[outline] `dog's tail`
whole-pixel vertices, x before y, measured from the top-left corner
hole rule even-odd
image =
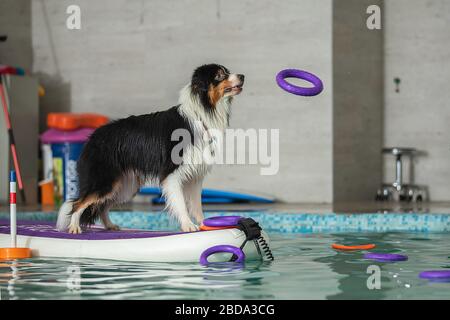
[[[59,210],[58,217],[56,225],[56,229],[59,231],[63,232],[68,230],[71,220],[71,214],[73,206],[73,201],[65,201]]]

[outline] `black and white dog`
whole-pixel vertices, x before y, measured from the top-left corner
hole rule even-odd
[[[118,230],[117,226],[110,221],[108,214],[110,207],[118,203],[129,201],[147,181],[160,182],[166,201],[168,210],[179,222],[183,231],[197,231],[197,225],[192,222],[191,216],[198,225],[203,221],[201,198],[202,181],[212,165],[200,160],[206,148],[216,148],[208,139],[194,139],[178,154],[182,161],[173,161],[173,151],[178,142],[173,140],[173,132],[180,130],[190,133],[191,137],[207,137],[210,129],[224,131],[229,124],[230,108],[233,97],[241,92],[244,81],[243,74],[231,74],[226,67],[215,64],[208,64],[197,68],[194,72],[190,83],[181,90],[178,105],[165,111],[119,119],[99,128],[94,132],[84,147],[78,163],[79,189],[79,197],[62,205],[59,212],[57,226],[58,230],[77,234],[82,232],[81,227],[93,224],[99,217],[106,229]],[[213,155],[215,150],[209,150]]]

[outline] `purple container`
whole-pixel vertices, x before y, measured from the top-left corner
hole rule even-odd
[[[41,143],[45,144],[68,143],[83,143],[87,141],[89,137],[95,130],[91,128],[82,128],[77,130],[69,131],[65,131],[54,129],[49,129],[43,133],[40,137]]]

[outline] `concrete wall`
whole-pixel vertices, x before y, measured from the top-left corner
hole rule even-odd
[[[383,13],[384,53],[384,88],[380,86],[382,38],[381,32],[366,30],[365,23],[367,5],[380,3],[376,1],[337,0],[317,1],[311,0],[275,2],[265,0],[231,1],[127,1],[123,0],[77,1],[82,10],[82,31],[70,31],[65,28],[66,9],[73,1],[44,0],[28,1],[7,0],[0,2],[0,31],[10,35],[10,40],[0,48],[0,60],[5,63],[31,67],[47,89],[47,94],[42,100],[41,130],[45,127],[45,112],[50,111],[95,111],[118,117],[160,110],[176,103],[178,90],[188,80],[193,67],[206,62],[217,61],[247,75],[246,91],[234,102],[232,127],[280,129],[280,173],[275,176],[259,176],[259,166],[228,166],[216,167],[206,186],[269,194],[289,202],[322,202],[371,199],[380,179],[379,136],[383,134],[383,145],[411,146],[427,151],[428,155],[417,160],[415,179],[417,183],[429,185],[432,200],[449,200],[450,152],[448,145],[450,112],[448,94],[450,43],[450,2],[443,0],[385,0]],[[275,72],[286,67],[296,67],[313,71],[323,79],[326,88],[322,94],[313,98],[302,98],[282,92],[274,83]],[[384,181],[393,180],[392,158],[385,158]],[[401,77],[400,93],[395,92],[393,77]],[[384,90],[385,111],[378,107]]]
[[[18,78],[13,76],[12,81],[8,83],[9,95],[11,106],[10,114],[16,138],[18,156],[22,166],[22,172],[26,187],[29,203],[36,203],[36,191],[37,169],[37,133],[33,125],[29,126],[28,122],[36,122],[33,116],[38,113],[37,99],[36,90],[29,87],[33,81],[28,78]],[[32,66],[31,16],[31,0],[0,0],[0,35],[8,35],[7,42],[0,42],[0,63],[24,68],[29,71]],[[9,193],[9,183],[10,155],[9,138],[7,132],[3,111],[0,111],[0,203],[8,201]],[[30,140],[30,135],[36,137],[36,141]]]
[[[187,82],[193,69],[200,64],[218,61],[232,70],[246,75],[245,91],[234,101],[231,127],[280,129],[280,170],[276,176],[260,176],[258,166],[216,166],[213,173],[207,180],[207,187],[265,193],[289,202],[330,202],[332,198],[332,28],[332,0],[275,1],[263,0],[239,1],[208,0],[186,1],[140,1],[108,0],[98,1],[78,0],[82,13],[82,30],[76,31],[65,28],[66,9],[73,1],[48,0],[33,2],[33,32],[34,70],[49,89],[42,106],[44,110],[96,111],[114,117],[152,112],[176,104],[179,89]],[[288,67],[294,67],[312,71],[324,81],[325,91],[315,98],[304,98],[288,94],[277,87],[274,80],[277,71]]]
[[[8,40],[5,42],[0,42],[0,64],[4,64],[22,67],[29,70],[32,66],[31,18],[31,4],[30,0],[2,0],[0,3],[0,35],[8,35]]]
[[[385,0],[385,103],[384,120],[385,124],[384,139],[385,146],[410,146],[426,151],[427,155],[417,159],[415,165],[415,183],[429,185],[431,200],[450,200],[450,92],[449,88],[450,78],[450,2],[446,0]],[[393,181],[394,172],[393,159],[390,157],[385,159],[385,180]],[[396,94],[393,80],[396,76],[401,79],[400,92]]]
[[[36,79],[29,76],[20,76],[13,75],[5,77],[5,79],[10,106],[10,118],[13,129],[16,148],[27,204],[31,205],[37,203],[38,199],[38,167],[39,163],[38,152],[38,115],[39,111],[38,96],[38,84]],[[9,199],[9,170],[14,169],[12,158],[10,152],[9,139],[7,134],[7,130],[2,109],[0,112],[0,169],[1,186],[0,191],[0,203],[5,202]],[[18,195],[17,200],[19,204],[22,202],[22,197]]]
[[[382,175],[382,161],[381,157],[383,121],[382,115],[383,105],[383,30],[371,30],[367,28],[366,22],[368,15],[365,10],[371,5],[378,5],[382,9],[383,1],[365,0],[335,0],[333,8],[333,197],[334,201],[353,201],[374,200],[376,189],[380,186]]]

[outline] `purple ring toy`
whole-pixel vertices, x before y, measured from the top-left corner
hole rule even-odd
[[[288,92],[296,95],[307,96],[313,96],[317,95],[322,92],[323,88],[323,83],[318,77],[311,73],[304,71],[296,69],[286,69],[279,72],[276,77],[276,81],[279,86],[284,90]],[[284,78],[293,78],[291,77],[297,78],[311,82],[315,86],[311,88],[300,87],[293,85],[287,82]]]
[[[236,226],[241,218],[243,217],[239,216],[218,216],[216,217],[212,217],[204,220],[203,223],[204,226],[213,227],[221,227]]]
[[[368,253],[364,255],[364,259],[368,259],[375,260],[381,262],[387,262],[404,261],[408,260],[408,257],[404,255],[397,254],[383,253]]]
[[[243,251],[238,247],[237,247],[230,245],[218,245],[209,248],[204,251],[201,255],[199,261],[201,265],[206,265],[209,263],[207,259],[210,255],[216,253],[220,252],[224,252],[231,253],[237,256],[237,260],[233,261],[239,263],[240,263],[244,261],[245,259],[245,255]]]
[[[427,271],[424,271],[419,274],[419,277],[424,279],[439,280],[450,280],[450,270],[431,270]]]

